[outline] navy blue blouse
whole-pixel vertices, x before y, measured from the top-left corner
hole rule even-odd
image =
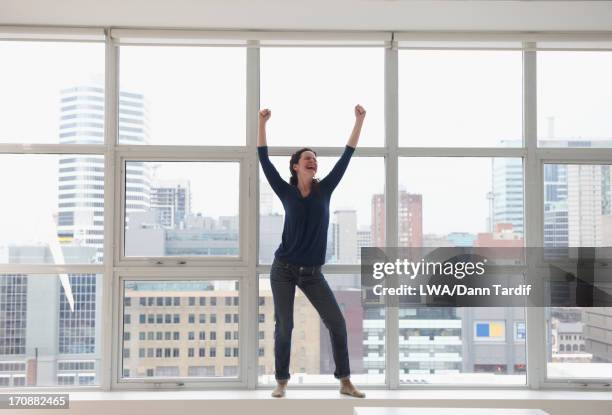
[[[283,180],[269,159],[267,146],[258,147],[259,159],[266,177],[273,190],[282,202],[285,212],[284,225],[281,244],[275,252],[275,257],[289,263],[302,266],[323,265],[325,261],[329,220],[329,206],[331,195],[343,176],[355,148],[346,145],[344,152],[329,174],[319,182],[320,196],[313,188],[307,197],[302,197],[299,189]]]

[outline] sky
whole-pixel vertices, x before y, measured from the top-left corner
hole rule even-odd
[[[506,139],[521,137],[521,56],[519,52],[449,51],[404,51],[399,51],[399,124],[400,146],[494,146]],[[384,131],[384,52],[374,48],[262,48],[260,106],[273,109],[268,129],[269,146],[345,146],[354,121],[353,107],[359,103],[368,110],[359,146],[383,146]],[[152,144],[243,144],[245,136],[246,51],[240,48],[130,47],[121,48],[120,82],[122,90],[142,93],[146,96]],[[104,44],[0,42],[0,143],[58,143],[60,90],[71,85],[102,83],[104,76]],[[538,136],[548,137],[549,117],[554,117],[555,137],[612,138],[612,79],[612,52],[543,52],[538,54]],[[424,232],[484,231],[488,206],[485,196],[490,189],[490,159],[411,159],[400,160],[400,188],[424,195]],[[0,224],[4,237],[35,238],[36,221],[46,221],[57,205],[57,156],[1,156],[0,173],[12,179],[0,181],[0,190],[9,202],[0,208]],[[334,194],[332,208],[356,207],[360,225],[369,225],[371,196],[384,190],[384,167],[382,159],[354,157],[342,182]],[[194,192],[194,209],[216,217],[237,211],[237,182],[233,172],[207,169],[202,173],[185,164],[175,172],[167,171],[164,177],[189,176]],[[324,176],[336,160],[332,158],[320,158],[320,177]],[[461,211],[462,221],[449,214],[449,202],[463,200],[450,212]],[[223,195],[211,204],[209,194]],[[282,158],[281,171],[286,171],[286,158]],[[216,188],[207,180],[214,176]]]

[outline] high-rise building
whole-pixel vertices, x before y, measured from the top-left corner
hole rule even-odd
[[[608,322],[612,320],[612,307],[594,307],[590,308],[584,308],[582,312],[582,322],[584,325],[584,332],[577,332],[584,337],[584,351],[592,354],[592,358],[593,362],[603,362],[608,363],[612,362],[612,326]],[[581,346],[579,343],[579,350]]]
[[[452,232],[447,235],[448,242],[450,242],[450,246],[459,247],[470,247],[474,246],[474,243],[476,239],[476,235],[466,232]]]
[[[568,221],[567,190],[567,166],[549,164],[544,166],[544,247],[551,248],[561,248],[569,246]]]
[[[59,242],[63,244],[82,246],[92,246],[98,248],[94,258],[87,262],[100,262],[103,254],[104,196],[104,158],[100,156],[59,156],[58,217],[57,231]],[[94,86],[77,86],[60,91],[60,106],[59,144],[104,144],[104,91],[102,87]]]
[[[423,225],[422,222],[422,195],[418,194],[411,194],[404,191],[399,192],[399,210],[398,225],[399,231],[398,240],[399,246],[414,247],[418,247],[422,246]]]
[[[497,223],[493,232],[482,233],[478,233],[473,245],[476,247],[515,247],[519,248],[524,246],[524,241],[523,237],[514,231],[512,223]]]
[[[526,330],[524,309],[517,307],[462,307],[457,312],[462,321],[462,371],[466,373],[515,374],[526,373]]]
[[[59,170],[57,234],[60,244],[96,248],[95,256],[86,262],[101,262],[103,253],[104,199],[104,160],[103,156],[83,155],[64,155],[59,157]],[[59,144],[104,144],[104,88],[94,85],[80,85],[60,91],[60,104]],[[122,142],[133,144],[142,144],[148,142],[147,114],[143,95],[120,91],[119,128],[119,135]],[[126,212],[141,211],[148,209],[150,189],[150,176],[141,162],[130,162],[126,171]]]
[[[363,228],[357,230],[357,262],[361,262],[361,247],[372,247],[371,232],[371,228],[367,227]]]
[[[522,237],[524,232],[523,189],[523,172],[522,159],[518,158],[492,158],[492,165],[493,176],[492,185],[492,206],[493,210],[491,215],[492,223],[489,232],[494,232],[496,225],[502,223],[511,224],[514,233]]]
[[[461,318],[457,313],[457,309],[449,307],[400,307],[399,312],[399,329],[400,373],[409,376],[440,373],[461,372],[463,367],[462,359],[462,323]]]
[[[399,246],[410,247],[418,247],[422,246],[423,240],[422,206],[422,195],[418,194],[412,194],[402,190],[398,194],[399,200],[398,233],[398,240]],[[385,219],[385,194],[374,194],[372,197],[372,224],[371,237],[373,246],[386,246]]]
[[[158,217],[158,221],[163,228],[178,229],[184,229],[186,226],[186,217],[191,213],[191,192],[189,180],[165,180],[155,179],[151,186],[150,203],[151,210],[155,211]]]
[[[239,359],[243,352],[239,348],[240,307],[237,281],[203,281],[155,282],[129,281],[125,287],[124,310],[122,375],[127,378],[146,377],[206,377],[239,376]],[[322,324],[315,309],[304,295],[298,292],[295,299],[295,318],[297,323],[293,335],[295,339],[291,357],[291,372],[296,378],[303,374],[319,374],[322,369],[321,362],[329,359],[332,355],[322,358],[320,352]],[[259,375],[273,378],[274,368],[274,305],[270,288],[261,287],[259,299],[258,332],[259,346],[258,353]],[[357,290],[355,304],[359,305],[359,290]]]
[[[346,263],[355,263],[357,260],[357,248],[358,244],[357,237],[357,211],[353,209],[351,210],[338,210],[334,211],[334,218],[333,220],[336,226],[333,226],[335,247],[335,262]]]
[[[385,229],[386,225],[385,204],[385,194],[375,194],[372,196],[371,209],[371,238],[373,246],[378,246],[382,247],[386,246],[386,236]]]
[[[283,226],[284,222],[284,215],[276,213],[278,214],[263,214],[260,216],[259,231],[259,259],[261,263],[270,263],[273,261],[275,252],[278,247],[282,237]]]
[[[260,215],[271,215],[273,212],[273,201],[276,196],[272,191],[268,184],[262,180],[260,180]]]
[[[608,217],[611,212],[610,197],[612,190],[610,183],[610,168],[606,165],[578,164],[545,164],[544,172],[544,247],[562,248],[570,246],[601,246],[607,236],[602,224],[609,221]],[[583,140],[575,141],[564,139],[546,140],[546,146],[557,147],[576,147],[589,148],[594,146],[601,147],[612,147],[612,140]]]
[[[602,165],[567,165],[567,194],[569,246],[594,247],[601,246],[602,236],[602,217],[603,209],[602,186]]]

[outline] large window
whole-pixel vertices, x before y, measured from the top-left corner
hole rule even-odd
[[[610,381],[612,315],[607,308],[566,306],[477,308],[383,306],[363,303],[360,288],[361,248],[388,246],[545,247],[558,254],[571,248],[612,247],[611,124],[607,115],[612,102],[611,53],[573,42],[571,51],[548,50],[538,41],[503,42],[504,33],[472,43],[401,41],[414,34],[386,33],[353,34],[240,32],[163,31],[41,28],[0,43],[0,189],[4,198],[0,213],[0,388],[54,387],[149,388],[269,386],[274,383],[274,306],[270,285],[270,267],[283,232],[284,209],[260,170],[256,148],[257,110],[267,107],[274,112],[268,127],[269,156],[283,178],[289,181],[289,154],[304,146],[318,151],[319,178],[326,176],[338,159],[354,125],[354,105],[364,105],[367,114],[359,145],[331,201],[324,274],[339,303],[347,323],[352,377],[357,385],[398,388],[414,385],[549,386],[564,382],[603,384]],[[327,328],[299,288],[295,298],[293,341],[290,372],[296,386],[335,385],[333,356]],[[508,265],[510,275],[523,275],[524,267]],[[606,269],[597,261],[593,272]]]

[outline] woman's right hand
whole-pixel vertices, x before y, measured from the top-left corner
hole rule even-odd
[[[266,108],[259,111],[259,122],[264,124],[270,119],[271,115],[271,110],[270,110]]]

